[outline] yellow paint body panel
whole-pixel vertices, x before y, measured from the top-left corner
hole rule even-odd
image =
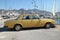
[[[53,24],[54,24],[54,20],[52,19],[29,19],[23,20],[22,17],[26,15],[37,15],[35,14],[23,14],[19,16],[17,20],[9,20],[3,23],[5,23],[5,26],[7,26],[7,28],[14,28],[14,25],[18,24],[22,25],[23,28],[27,28],[34,27],[44,27],[47,22],[49,22]]]

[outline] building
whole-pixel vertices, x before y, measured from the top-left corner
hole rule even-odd
[[[57,12],[55,13],[57,18],[60,18],[60,12]]]

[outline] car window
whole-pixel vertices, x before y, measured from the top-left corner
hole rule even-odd
[[[30,19],[39,19],[39,17],[34,15],[29,16]]]
[[[29,16],[30,19],[33,19],[35,17],[33,16]]]
[[[23,19],[30,19],[29,16],[23,16],[22,20]]]
[[[37,16],[33,16],[37,19],[39,19],[39,17]]]

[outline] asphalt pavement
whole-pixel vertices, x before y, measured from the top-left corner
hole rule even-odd
[[[5,30],[4,32],[4,30],[0,32],[0,40],[60,40],[60,30],[56,28],[45,29],[43,28],[37,28],[33,29],[24,29],[20,31],[9,31]]]

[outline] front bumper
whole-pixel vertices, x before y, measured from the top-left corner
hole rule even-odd
[[[52,23],[51,28],[55,28],[56,27],[54,23],[53,25]]]

